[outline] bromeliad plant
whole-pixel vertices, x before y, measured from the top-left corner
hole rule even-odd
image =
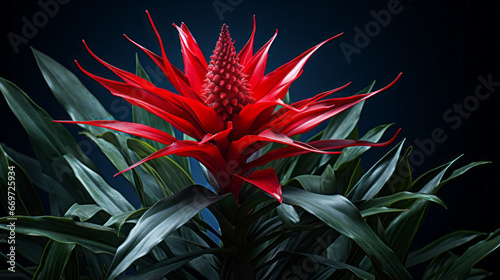
[[[177,94],[154,85],[137,59],[136,73],[132,74],[108,64],[89,51],[91,55],[124,81],[120,82],[95,76],[78,65],[84,72],[109,90],[133,105],[133,122],[116,121],[71,72],[41,52],[33,50],[41,71],[56,98],[73,120],[56,122],[15,85],[0,78],[0,89],[11,108],[29,135],[36,159],[21,154],[3,145],[0,161],[2,185],[15,170],[17,205],[13,208],[4,196],[2,202],[11,215],[16,215],[16,252],[25,262],[16,263],[16,274],[5,270],[1,278],[66,279],[113,279],[119,277],[130,279],[399,279],[411,279],[408,268],[427,262],[424,279],[478,279],[488,276],[488,272],[473,268],[474,264],[500,245],[499,231],[472,245],[460,256],[454,251],[484,233],[461,231],[449,234],[419,250],[410,252],[410,245],[431,203],[445,204],[434,194],[448,181],[485,162],[472,163],[445,175],[452,162],[432,170],[413,181],[408,160],[411,148],[403,152],[403,140],[365,172],[361,166],[361,155],[372,147],[387,146],[395,140],[397,133],[387,142],[379,142],[391,125],[380,125],[358,138],[357,124],[364,100],[390,87],[396,80],[379,90],[373,91],[374,82],[351,97],[327,99],[330,94],[346,88],[349,84],[291,104],[288,92],[291,84],[299,77],[307,60],[321,46],[340,34],[317,45],[264,76],[268,52],[276,34],[257,52],[253,53],[255,26],[247,44],[237,54],[227,26],[223,26],[209,63],[185,24],[178,27],[184,63],[184,72],[173,66],[166,57],[159,33],[149,17],[160,44],[160,56],[129,39],[152,59],[176,89]],[[60,123],[75,123],[84,128],[83,134],[93,141],[133,188],[141,203],[137,208],[104,180],[97,167],[82,151],[72,136]],[[204,171],[209,186],[195,185],[187,157],[195,158]],[[306,142],[300,141],[300,136],[329,118],[328,126]],[[48,208],[41,203],[36,191],[48,194]],[[9,231],[9,217],[0,219],[0,227]],[[217,223],[207,223],[208,212],[215,216]],[[184,136],[182,140],[175,137],[174,129]]]

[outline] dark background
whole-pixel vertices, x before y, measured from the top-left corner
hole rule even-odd
[[[80,1],[75,0],[43,1],[57,3],[58,11],[48,15],[37,1],[10,1],[0,2],[0,76],[17,84],[55,119],[69,119],[51,94],[37,67],[29,46],[44,52],[73,71],[117,119],[130,120],[131,116],[125,109],[127,105],[111,96],[105,89],[79,71],[73,61],[77,59],[85,68],[98,75],[115,78],[88,55],[80,41],[84,38],[93,51],[108,62],[123,69],[134,71],[134,55],[140,51],[124,39],[122,33],[159,54],[159,47],[144,10],[149,10],[162,36],[170,61],[182,69],[182,63],[177,32],[171,23],[186,23],[207,56],[212,53],[222,22],[228,24],[238,51],[245,44],[251,31],[252,15],[256,15],[257,23],[254,52],[279,29],[278,37],[272,46],[267,69],[272,70],[295,57],[310,47],[340,32],[345,34],[321,48],[309,61],[302,76],[291,88],[292,102],[352,81],[352,85],[340,94],[349,95],[377,79],[377,89],[390,82],[402,71],[404,76],[392,88],[366,101],[359,129],[362,134],[378,124],[393,123],[402,130],[399,140],[404,139],[424,156],[413,160],[415,176],[464,154],[452,168],[457,168],[473,161],[488,160],[494,163],[473,169],[441,190],[439,194],[448,206],[448,210],[433,206],[417,239],[419,246],[457,229],[464,229],[490,232],[500,227],[498,203],[498,180],[494,180],[494,171],[498,170],[498,148],[493,137],[499,128],[497,110],[499,86],[490,88],[491,92],[483,101],[474,96],[481,77],[500,82],[499,59],[499,33],[496,8],[484,1],[298,1],[260,1],[238,0],[200,1]],[[1,141],[21,152],[32,154],[28,137],[2,98],[1,100]],[[111,185],[121,185],[122,181],[111,177],[115,172],[94,147],[88,154],[101,162],[103,171]],[[8,36],[13,33],[22,36],[26,21],[40,25],[15,50]],[[447,140],[434,144],[434,150],[426,153],[426,148],[417,144],[429,142],[435,129],[444,131]],[[478,267],[499,271],[500,253],[495,252]],[[387,8],[394,4],[398,12],[385,19],[383,26],[375,21],[374,16]],[[369,168],[387,149],[371,149],[364,165]],[[348,45],[358,48],[348,59],[340,47]],[[171,88],[164,77],[152,75],[152,79],[161,86]],[[360,42],[358,29],[371,35]],[[141,60],[155,70],[142,53]],[[457,112],[458,105],[465,109],[462,113]],[[69,127],[76,134],[79,129]],[[488,93],[484,87],[480,93]]]

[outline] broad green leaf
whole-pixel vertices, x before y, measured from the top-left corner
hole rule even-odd
[[[81,162],[96,172],[97,168],[93,162],[85,155],[71,135],[61,124],[54,123],[51,117],[42,109],[38,106],[23,92],[16,86],[7,80],[0,78],[0,90],[3,94],[13,112],[28,133],[34,151],[44,172],[62,184],[71,186],[75,196],[79,198],[76,202],[83,203],[89,202],[89,197],[85,192],[81,185],[72,173],[70,168],[62,156],[68,154],[72,154]]]
[[[97,204],[105,211],[112,215],[116,215],[124,212],[136,210],[126,199],[125,199],[121,193],[109,186],[101,176],[84,165],[71,155],[65,155],[64,157],[68,162],[72,168],[76,176]]]
[[[96,214],[100,211],[104,209],[103,208],[99,206],[94,204],[90,204],[80,205],[76,203],[68,209],[64,216],[67,217],[74,218],[72,217],[77,217],[80,221],[84,222],[90,219]]]
[[[444,184],[453,179],[457,177],[462,175],[472,168],[482,165],[492,163],[489,161],[480,161],[478,162],[473,162],[467,165],[457,169],[453,171],[451,175],[446,179],[441,182],[441,184]]]
[[[208,206],[224,197],[214,194],[203,186],[195,185],[185,189],[172,196],[162,199],[150,208],[139,220],[136,225],[129,234],[125,242],[118,248],[106,278],[113,279],[130,266],[135,261],[149,252],[171,233],[190,220],[195,215]]]
[[[114,119],[73,73],[56,61],[36,49],[32,48],[32,50],[39,68],[47,84],[53,93],[57,100],[74,121],[106,120],[114,120]],[[79,125],[89,130],[95,135],[101,134],[107,131],[107,129],[95,126]]]
[[[149,208],[142,208],[135,211],[131,211],[122,213],[117,215],[111,216],[109,220],[103,225],[105,226],[111,226],[117,229],[119,234],[121,229],[123,226],[127,221],[139,219]]]
[[[388,196],[374,198],[363,203],[358,207],[360,211],[375,207],[389,206],[396,202],[404,200],[413,199],[422,199],[434,202],[439,204],[446,208],[446,206],[443,201],[436,196],[435,195],[419,193],[404,192],[401,192]]]
[[[37,192],[31,182],[28,175],[20,165],[12,160],[7,160],[6,155],[0,145],[0,177],[2,185],[5,183],[7,185],[9,181],[7,175],[12,174],[14,179],[12,182],[16,185],[10,186],[14,188],[9,188],[6,185],[3,189],[4,191],[1,197],[10,192],[16,193],[13,195],[16,199],[16,206],[17,210],[15,211],[16,215],[29,215],[33,216],[40,215],[44,215],[45,213],[44,209]],[[9,166],[13,168],[13,172],[9,173]],[[6,197],[1,203],[3,203],[8,201]]]
[[[360,211],[360,215],[361,214],[363,218],[374,215],[386,213],[390,213],[399,212],[408,211],[407,209],[403,209],[384,207],[374,207]]]
[[[216,248],[214,249],[207,249],[199,251],[190,252],[180,256],[169,258],[157,263],[150,267],[146,268],[135,275],[124,279],[128,280],[132,280],[155,279],[161,279],[165,275],[175,270],[180,268],[186,264],[194,259],[206,254],[223,253],[228,251],[228,249]]]
[[[400,152],[404,143],[403,139],[397,146],[392,149],[363,175],[363,176],[350,191],[347,196],[351,201],[364,200],[368,200],[373,198],[376,196],[393,173],[398,162]]]
[[[452,262],[441,279],[466,279],[470,274],[473,267],[476,263],[495,250],[500,246],[500,228],[490,234],[487,239],[479,242],[472,246],[462,255]]]
[[[386,232],[391,247],[402,261],[404,261],[414,237],[422,221],[428,207],[428,201],[422,200],[418,200],[406,206],[409,210],[398,215],[389,225]],[[449,167],[456,159],[450,162],[432,170],[419,177],[413,184],[412,188],[421,193],[434,194],[438,191],[441,180]]]
[[[333,169],[329,164],[327,166],[321,175],[301,175],[294,178],[294,180],[298,181],[302,187],[308,191],[321,194],[335,194],[335,190],[334,188],[336,179],[335,174]]]
[[[440,254],[462,245],[470,241],[479,236],[484,235],[484,233],[469,231],[456,231],[440,238],[434,241],[418,250],[409,253],[408,258],[406,262],[406,267],[410,267],[430,260]]]
[[[126,151],[122,151],[112,143],[109,142],[102,137],[93,135],[92,133],[87,132],[81,133],[90,138],[100,149],[105,156],[109,159],[112,164],[116,167],[117,171],[122,171],[129,167],[130,163],[127,163],[126,157],[123,155]],[[131,185],[134,185],[134,181],[132,172],[124,172],[123,175]],[[115,134],[112,132],[108,131],[103,134]],[[121,137],[116,135],[115,135],[115,137]]]
[[[16,222],[16,232],[20,234],[36,236],[43,236],[62,243],[78,244],[96,253],[101,253],[114,254],[116,249],[123,239],[118,238],[116,231],[99,225],[83,222],[76,222],[69,218],[62,218],[49,216],[35,217],[30,217],[18,216]],[[0,229],[9,230],[8,226],[12,221],[7,218],[0,218]]]
[[[37,270],[33,278],[35,280],[55,279],[54,280],[62,278],[64,269],[71,255],[74,248],[75,248],[75,244],[67,244],[56,242],[52,240],[48,242],[48,243],[45,249],[41,260]]]
[[[355,206],[348,200],[344,197],[339,195],[322,195],[309,192],[295,188],[283,188],[283,201],[288,204],[298,206],[320,219],[326,224],[336,230],[341,234],[355,241],[366,253],[370,258],[374,264],[387,274],[397,279],[411,279],[411,277],[391,249],[385,245],[366,223]]]
[[[344,270],[349,271],[355,275],[359,279],[376,280],[374,275],[354,266],[332,259],[326,258],[322,256],[318,255],[302,253],[290,252],[283,252],[279,254],[298,255],[306,257],[310,259],[318,264],[328,267],[334,268],[338,270]]]
[[[300,221],[300,218],[294,207],[285,203],[281,203],[276,209],[278,214],[279,215],[281,220],[285,226],[289,228]]]
[[[411,166],[409,162],[409,157],[413,149],[410,145],[407,149],[404,154],[399,161],[392,176],[390,177],[383,188],[379,194],[379,196],[384,196],[391,195],[396,193],[410,190],[413,182],[412,177]]]

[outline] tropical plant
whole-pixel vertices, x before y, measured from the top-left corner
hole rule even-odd
[[[351,279],[412,279],[408,268],[427,263],[424,279],[482,279],[491,274],[473,266],[500,245],[500,230],[488,234],[466,231],[453,232],[416,251],[409,249],[431,203],[446,205],[435,195],[443,185],[484,162],[475,162],[448,172],[455,159],[413,179],[409,159],[412,147],[405,148],[403,139],[372,166],[364,170],[361,163],[363,154],[371,148],[389,145],[396,139],[397,133],[387,142],[378,143],[392,124],[376,126],[359,138],[357,126],[365,100],[382,90],[372,91],[375,81],[351,97],[323,99],[346,86],[294,103],[290,102],[289,87],[299,76],[306,61],[325,41],[269,74],[264,75],[267,53],[276,35],[257,52],[253,53],[254,30],[246,46],[237,55],[226,25],[222,30],[210,63],[206,62],[198,45],[185,25],[178,27],[184,61],[184,73],[170,63],[163,50],[160,56],[135,43],[160,67],[179,93],[175,94],[152,84],[137,57],[135,75],[114,67],[92,55],[126,82],[103,79],[81,69],[118,96],[133,104],[133,122],[117,121],[70,71],[43,53],[32,49],[38,65],[53,94],[73,121],[55,121],[18,87],[0,77],[0,89],[8,104],[29,135],[36,159],[2,145],[0,153],[0,180],[4,186],[1,201],[8,215],[0,219],[3,241],[14,248],[16,263],[9,263],[12,254],[2,252],[2,257],[16,272],[5,270],[0,274],[3,279]],[[103,177],[97,166],[81,149],[62,122],[80,124],[84,134],[100,149],[133,189],[141,205],[134,206],[109,183],[116,180]],[[205,186],[195,183],[187,156],[196,159],[207,179]],[[306,141],[300,142],[300,136],[328,118],[328,126]],[[207,222],[209,213],[216,218],[216,223]],[[45,206],[40,196],[49,197]],[[184,136],[177,140],[175,131]]]

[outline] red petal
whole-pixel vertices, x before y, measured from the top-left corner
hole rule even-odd
[[[233,116],[232,121],[234,125],[234,129],[230,135],[231,139],[238,139],[244,136],[244,135],[251,134],[253,130],[250,129],[256,126],[255,123],[262,119],[265,121],[269,122],[269,116],[274,110],[275,106],[281,106],[286,107],[290,110],[295,110],[294,108],[280,100],[276,100],[278,101],[260,102],[246,105],[237,115]],[[261,116],[266,110],[270,110],[270,114],[266,114],[261,117]],[[263,125],[259,125],[259,127]]]
[[[151,82],[138,76],[118,68],[111,65],[101,59],[92,52],[84,40],[82,40],[83,43],[88,52],[97,60],[102,64],[112,71],[121,78],[128,83],[131,84],[146,88],[155,87]]]
[[[335,139],[331,140],[323,140],[311,142],[307,143],[307,145],[315,149],[317,153],[334,154],[341,152],[336,151],[328,152],[328,150],[339,149],[347,147],[356,146],[361,146],[382,147],[388,145],[394,141],[401,130],[399,129],[391,139],[385,142],[380,143],[376,143],[367,141],[359,140],[349,140],[351,139],[339,140]],[[302,148],[295,146],[290,146],[288,147],[280,148],[269,152],[261,157],[255,160],[242,165],[243,171],[247,171],[251,169],[262,165],[274,160],[298,155],[311,153],[311,151],[302,149]]]
[[[263,190],[281,203],[282,203],[282,193],[281,186],[275,172],[273,168],[268,169],[256,171],[248,175],[243,177],[244,176],[235,175],[243,180],[252,184]]]
[[[326,152],[317,149],[305,143],[299,141],[295,141],[292,139],[280,133],[278,133],[268,129],[258,135],[248,135],[243,137],[239,140],[232,143],[230,150],[226,156],[226,159],[230,160],[232,159],[239,160],[240,163],[245,163],[248,157],[261,148],[265,146],[270,143],[278,143],[283,144],[289,146],[295,147],[302,150],[312,152],[324,153]]]
[[[304,133],[310,130],[323,121],[362,101],[390,87],[398,80],[401,75],[401,72],[390,84],[379,90],[370,93],[351,96],[352,97],[341,98],[337,98],[323,101],[315,102],[310,106],[308,106],[298,113],[290,114],[292,113],[284,114],[279,118],[266,125],[288,136],[291,136]]]
[[[242,49],[237,56],[239,60],[240,65],[244,66],[245,67],[246,65],[250,60],[253,56],[253,48],[254,40],[256,25],[255,18],[255,14],[253,17],[253,28],[252,33],[248,41],[244,47]]]
[[[150,155],[138,162],[134,164],[126,169],[121,171],[113,176],[116,176],[131,169],[136,167],[141,164],[152,159],[170,155],[171,154],[175,154],[181,156],[194,158],[204,165],[210,172],[217,174],[217,170],[224,170],[227,165],[225,161],[220,154],[216,146],[209,144],[201,144],[197,142],[184,140],[186,141],[178,141]]]
[[[283,65],[274,71],[263,77],[260,83],[254,91],[255,93],[254,97],[257,100],[264,98],[267,100],[271,100],[283,97],[277,96],[280,92],[276,90],[283,85],[291,82],[298,76],[302,69],[304,65],[312,54],[320,47],[327,42],[343,34],[342,33],[330,38],[311,48],[302,54],[291,61]]]
[[[250,90],[253,91],[255,87],[259,84],[264,74],[265,69],[267,61],[268,52],[272,43],[277,35],[277,29],[276,32],[272,38],[255,54],[245,66],[242,72],[246,75],[249,75],[248,80],[251,87]]]
[[[163,64],[165,71],[168,75],[167,76],[172,83],[174,85],[181,95],[192,98],[201,102],[201,100],[197,93],[187,86],[184,81],[177,76],[166,56],[163,44],[159,33],[156,28],[148,11],[146,11],[148,15],[151,24],[159,41],[162,54]]]
[[[207,64],[199,48],[191,34],[187,28],[183,23],[181,28],[174,24],[178,31],[181,44],[182,52],[184,63],[184,70],[185,74],[189,81],[191,88],[196,92],[201,92],[205,77],[206,73]],[[185,29],[187,32],[186,34]]]
[[[128,101],[145,109],[161,117],[169,116],[169,119],[175,118],[177,120],[172,125],[176,126],[176,123],[186,123],[185,127],[191,127],[189,135],[197,139],[201,139],[206,134],[210,132],[215,133],[224,129],[224,123],[221,118],[217,115],[213,109],[208,107],[204,104],[195,100],[174,94],[167,90],[155,87],[141,88],[130,84],[126,84],[102,78],[94,75],[85,70],[77,63],[81,70],[110,90],[113,94],[124,98]],[[185,121],[179,122],[179,118]]]
[[[110,129],[123,132],[134,135],[142,137],[168,145],[172,144],[172,143],[178,141],[175,137],[161,130],[137,123],[117,121],[99,120],[94,121],[53,121],[60,123],[70,123],[91,125]]]

